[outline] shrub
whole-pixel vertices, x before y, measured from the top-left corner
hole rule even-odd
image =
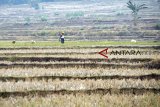
[[[46,22],[48,20],[47,17],[48,16],[41,16],[40,18],[42,22]]]
[[[39,2],[39,0],[31,0],[30,2],[30,6],[36,10],[40,9]]]
[[[153,27],[157,30],[160,30],[160,22],[159,24],[157,24]]]
[[[129,36],[131,34],[127,31],[120,31],[122,32],[118,32],[117,35],[118,36]]]
[[[36,34],[39,36],[44,36],[49,35],[49,32],[43,31],[39,32]]]
[[[16,43],[15,39],[13,42],[12,40],[12,44],[15,44]]]
[[[17,59],[17,57],[16,57],[12,56],[14,57],[10,57],[6,60],[13,62],[15,62]]]
[[[58,33],[54,31],[50,31],[49,34],[49,35],[54,36]]]
[[[25,20],[25,25],[29,25],[31,20],[29,17],[26,17]]]
[[[78,11],[76,12],[68,13],[67,12],[66,17],[72,18],[75,18],[84,16],[84,12]]]

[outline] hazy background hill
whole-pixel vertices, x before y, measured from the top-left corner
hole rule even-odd
[[[3,4],[26,4],[32,1],[46,2],[51,2],[64,1],[68,1],[66,2],[71,1],[83,1],[81,0],[0,0],[0,4],[2,5]],[[85,1],[96,1],[94,0],[82,0]],[[98,1],[99,0],[97,0],[97,1]]]
[[[141,4],[145,3],[148,8],[143,10],[139,14],[140,18],[138,22],[137,28],[134,30],[132,29],[133,19],[131,13],[126,4],[129,0],[64,0],[60,2],[60,0],[42,0],[45,1],[57,1],[55,2],[44,2],[38,3],[38,7],[33,3],[34,5],[29,4],[11,5],[13,4],[26,3],[28,0],[11,0],[12,4],[10,5],[0,5],[0,40],[45,40],[58,41],[58,34],[61,32],[65,32],[65,36],[66,40],[74,40],[72,41],[81,40],[129,40],[133,39],[140,40],[160,40],[160,31],[158,26],[160,26],[160,4],[155,0],[134,0],[137,4]],[[10,0],[1,0],[0,2],[4,4]]]

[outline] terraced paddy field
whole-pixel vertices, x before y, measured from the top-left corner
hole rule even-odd
[[[54,0],[55,2],[45,2],[39,3],[40,9],[36,10],[27,4],[13,5],[0,5],[0,107],[160,107],[160,26],[160,2],[156,2],[159,0],[133,0],[137,5],[146,4],[147,8],[138,13],[138,21],[137,26],[133,26],[133,19],[131,11],[127,7],[128,0],[78,0],[65,2],[62,0]],[[65,40],[65,44],[60,44],[58,40],[61,32],[64,32]],[[98,53],[108,47],[108,52],[104,51],[103,54],[107,55],[108,59]],[[132,43],[131,40],[137,41]]]
[[[141,107],[160,107],[160,49],[159,45],[149,45],[151,46],[144,45],[120,46],[116,45],[110,46],[95,46],[91,45],[89,46],[75,46],[67,47],[63,46],[45,47],[32,46],[34,47],[20,46],[16,46],[5,48],[1,45],[0,52],[0,103],[1,107],[9,106],[12,107],[18,106],[25,107],[31,106],[36,107],[45,107],[49,106],[58,107],[116,107],[120,106],[123,107],[134,107],[132,106]],[[141,52],[151,52],[140,55],[115,55],[110,53],[116,50],[118,51],[123,50],[138,50]],[[108,50],[108,61],[104,57],[97,53],[106,48],[110,48]]]
[[[127,2],[130,0],[97,0],[99,1],[91,0],[88,1],[78,0],[67,2],[62,2],[62,0],[56,2],[42,3],[39,4],[41,9],[40,10],[36,10],[32,8],[27,4],[7,6],[0,6],[0,40],[16,40],[27,41],[31,40],[42,41],[57,41],[59,37],[58,34],[61,32],[65,32],[65,40],[71,41],[100,40],[110,40],[114,41],[135,39],[140,41],[153,40],[157,41],[160,40],[160,35],[159,37],[160,32],[156,26],[160,24],[160,3],[155,0],[133,0],[138,4],[145,4],[148,8],[143,10],[139,12],[139,17],[141,17],[138,22],[137,30],[133,30],[132,27],[133,20],[131,12],[127,7]]]

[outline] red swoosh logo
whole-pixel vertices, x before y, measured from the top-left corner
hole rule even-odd
[[[98,53],[103,56],[108,60],[108,55],[107,57],[108,51],[107,53],[108,49],[109,48],[107,48],[103,50]]]

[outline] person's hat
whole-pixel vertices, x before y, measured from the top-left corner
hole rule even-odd
[[[64,35],[64,32],[61,32],[62,35]]]

